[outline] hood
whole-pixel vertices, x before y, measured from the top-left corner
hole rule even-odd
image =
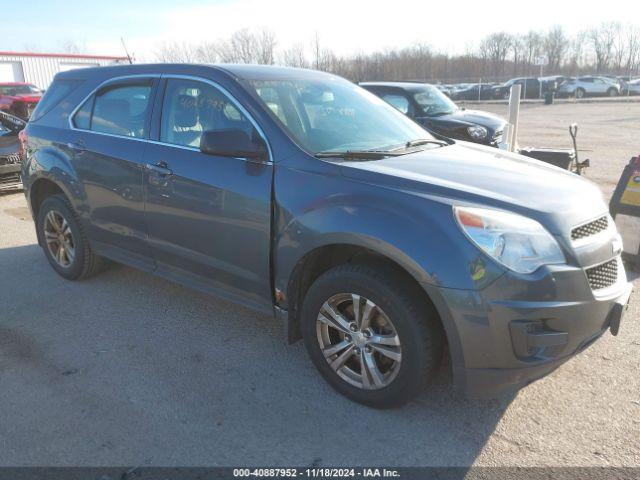
[[[479,205],[512,211],[534,218],[555,234],[565,233],[573,226],[608,212],[599,187],[577,175],[542,162],[519,155],[467,142],[457,142],[453,145],[380,160],[343,163],[342,174],[351,178],[428,197],[444,203],[457,204]]]
[[[429,117],[429,121],[436,125],[446,128],[453,128],[463,126],[467,127],[474,125],[479,125],[487,128],[492,131],[503,130],[506,123],[506,121],[496,115],[481,111],[469,110],[458,110],[450,114]]]

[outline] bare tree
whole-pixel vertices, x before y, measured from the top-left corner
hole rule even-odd
[[[80,54],[86,51],[86,42],[78,40],[66,39],[61,44],[60,51],[64,53],[75,54]]]
[[[513,36],[510,45],[511,49],[513,65],[513,74],[518,75],[522,69],[522,65],[526,56],[525,41],[524,36],[518,36]]]
[[[435,82],[492,80],[503,81],[510,75],[535,74],[534,59],[543,54],[548,57],[549,65],[545,70],[550,74],[566,74],[577,75],[583,72],[608,69],[613,73],[631,75],[640,68],[640,27],[633,25],[621,26],[617,24],[605,23],[574,36],[568,37],[561,27],[557,26],[544,33],[533,31],[517,36],[502,32],[489,35],[475,46],[469,43],[464,54],[457,55],[435,51],[428,44],[420,43],[405,47],[340,56],[324,46],[317,32],[312,39],[309,59],[305,53],[309,46],[298,43],[279,50],[275,34],[267,29],[244,29],[234,32],[229,38],[197,44],[170,42],[159,45],[155,55],[157,60],[167,62],[192,62],[207,63],[222,62],[271,64],[275,62],[289,66],[314,68],[338,74],[355,81],[368,80],[413,80]]]
[[[198,62],[205,63],[215,63],[221,61],[221,47],[220,43],[216,42],[206,42],[198,45],[195,49],[195,56]]]
[[[173,42],[163,42],[155,52],[154,55],[157,61],[168,63],[195,63],[199,60],[196,54],[197,49],[193,46],[187,43]]]
[[[586,42],[585,38],[587,33],[581,32],[574,38],[570,42],[568,49],[568,67],[571,74],[576,75],[579,73],[580,65],[584,63],[585,51],[584,47]]]
[[[307,68],[308,64],[305,55],[304,44],[298,43],[291,46],[283,51],[281,57],[281,63],[286,66],[292,67],[303,68]]]
[[[596,63],[595,67],[598,73],[608,70],[613,54],[617,33],[620,27],[619,24],[611,22],[602,24],[598,27],[588,30],[587,35],[587,39],[595,55]]]
[[[546,34],[543,41],[543,50],[547,57],[550,71],[558,71],[564,60],[565,55],[568,48],[568,39],[561,26],[554,26]]]
[[[498,33],[494,33],[484,38],[480,44],[480,48],[481,56],[491,63],[492,71],[497,75],[503,75],[504,73],[506,59],[512,44],[512,36],[505,32],[500,32]]]
[[[256,39],[257,55],[257,63],[264,64],[273,64],[275,56],[275,48],[277,43],[275,34],[272,30],[264,29],[255,34]]]
[[[318,70],[335,72],[337,58],[334,53],[330,50],[322,47],[320,42],[320,38],[317,31],[314,36],[313,42],[314,62],[314,68]]]
[[[541,34],[534,31],[530,31],[522,37],[523,46],[525,53],[525,61],[527,65],[527,75],[531,75],[532,67],[534,63],[536,58],[540,56],[543,48],[543,38]]]
[[[635,71],[637,75],[640,65],[640,27],[635,25],[627,24],[623,29],[620,35],[622,39],[618,55],[620,56],[621,60],[617,67],[619,71],[623,71],[630,74]]]

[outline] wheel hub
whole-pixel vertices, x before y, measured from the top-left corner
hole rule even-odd
[[[75,241],[68,222],[60,212],[52,210],[47,213],[44,222],[44,238],[48,251],[55,262],[60,266],[67,269],[72,263],[75,257]]]
[[[368,341],[368,340],[362,332],[355,332],[350,336],[352,337],[352,341],[355,346],[359,348],[363,348],[367,345]]]
[[[399,372],[402,353],[401,343],[395,327],[383,310],[369,299],[353,293],[341,293],[332,296],[323,305],[316,320],[316,330],[318,342],[326,360],[337,375],[350,384],[362,389],[373,390],[386,387],[393,381]]]

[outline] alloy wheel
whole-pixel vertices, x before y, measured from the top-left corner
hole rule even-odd
[[[379,306],[365,297],[352,293],[339,293],[329,298],[322,306],[317,316],[316,325],[317,340],[325,359],[338,376],[353,386],[366,390],[378,390],[391,384],[398,374],[402,358],[402,349],[400,340],[395,327],[389,318]]]
[[[47,248],[51,256],[58,265],[64,268],[68,268],[73,263],[75,256],[75,242],[68,222],[60,212],[51,209],[45,216],[44,225],[44,235]]]

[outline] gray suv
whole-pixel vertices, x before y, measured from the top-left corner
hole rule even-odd
[[[620,95],[621,91],[621,86],[618,81],[608,77],[590,76],[583,76],[585,77],[572,78],[565,80],[560,86],[557,92],[558,96],[569,96],[577,98],[581,98],[589,96],[605,96],[614,97]]]
[[[337,76],[306,70],[244,65],[162,65],[116,66],[59,73],[22,135],[25,154],[21,173],[40,244],[53,270],[72,281],[97,273],[109,259],[209,292],[281,319],[290,342],[302,339],[315,366],[332,387],[353,400],[376,407],[398,406],[418,393],[433,377],[448,351],[455,385],[474,396],[495,396],[544,376],[609,330],[616,334],[631,288],[620,260],[621,242],[597,186],[577,176],[531,159],[471,143],[437,139],[375,95]]]

